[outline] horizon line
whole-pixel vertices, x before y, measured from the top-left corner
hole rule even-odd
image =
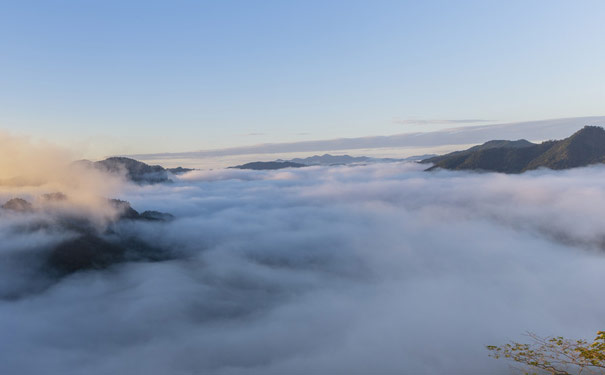
[[[605,126],[605,116],[583,116],[549,119],[456,127],[426,132],[399,133],[390,135],[385,135],[311,140],[294,142],[266,143],[216,149],[204,149],[195,151],[131,154],[112,155],[146,160],[167,159],[197,159],[222,156],[258,154],[273,154],[297,152],[315,152],[362,149],[425,147],[479,143],[487,141],[490,136],[497,137],[516,135],[520,139],[537,140],[552,139],[552,136],[546,136],[547,131],[558,133],[554,137],[561,137],[561,130],[566,131],[570,128],[587,125],[595,125],[594,122],[601,122]],[[578,123],[583,121],[587,122],[582,124]]]

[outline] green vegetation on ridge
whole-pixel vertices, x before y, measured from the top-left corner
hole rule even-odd
[[[422,163],[433,163],[434,165],[426,170],[433,170],[439,168],[454,170],[479,170],[509,173],[519,173],[543,167],[558,170],[584,166],[605,162],[605,131],[602,127],[586,126],[566,139],[555,141],[547,141],[539,144],[535,144],[525,140],[509,141],[500,140],[487,142],[469,149],[423,160]]]

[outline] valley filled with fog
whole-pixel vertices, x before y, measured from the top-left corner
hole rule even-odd
[[[111,230],[118,234],[167,251],[173,256],[160,259],[117,262],[105,268],[73,272],[0,302],[0,373],[97,374],[284,374],[509,373],[508,364],[489,358],[485,346],[523,338],[525,331],[590,339],[601,326],[605,310],[602,287],[605,282],[605,167],[597,166],[560,171],[540,170],[514,175],[441,171],[425,172],[426,165],[405,162],[260,171],[228,169],[195,170],[173,178],[173,183],[146,185],[95,177],[93,184],[73,183],[72,176],[30,189],[4,188],[0,193],[3,202],[20,194],[34,202],[37,195],[59,189],[79,198],[71,209],[95,218],[94,225],[104,229],[111,215],[80,190],[126,200],[136,209],[171,213],[175,218],[168,221],[122,221]],[[29,262],[74,233],[36,222],[53,223],[53,212],[4,212],[0,224],[0,262],[2,291],[47,277],[28,270]]]
[[[480,1],[33,1],[0,1],[0,375],[511,375],[516,374],[605,375],[605,47],[605,0]]]

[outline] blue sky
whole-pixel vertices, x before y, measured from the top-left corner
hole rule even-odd
[[[288,142],[436,130],[446,127],[576,116],[605,115],[605,1],[293,1],[0,1],[0,129],[80,148],[88,157],[119,153],[173,152],[231,147],[268,142]]]

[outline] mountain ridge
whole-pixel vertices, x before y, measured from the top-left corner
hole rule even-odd
[[[58,202],[69,201],[69,197],[61,193],[44,194],[34,204],[22,198],[12,198],[0,206],[0,217],[8,215],[21,215],[25,218],[30,217],[26,224],[16,224],[15,229],[25,234],[41,230],[65,235],[60,241],[51,244],[39,253],[28,255],[35,258],[22,258],[36,263],[36,268],[32,271],[45,280],[41,283],[29,283],[25,280],[22,287],[8,292],[0,290],[0,300],[15,299],[40,292],[53,285],[65,277],[77,272],[105,269],[125,262],[154,262],[172,259],[176,256],[172,249],[149,241],[145,237],[136,235],[125,229],[130,225],[159,225],[176,219],[172,214],[155,211],[145,211],[141,213],[132,208],[129,202],[117,199],[107,199],[107,204],[116,210],[117,216],[100,225],[83,212],[56,209],[53,205]]]
[[[453,152],[448,154],[422,160],[421,163],[434,163],[427,170],[434,170],[439,168],[453,170],[480,170],[507,173],[519,173],[544,167],[555,170],[567,169],[605,162],[605,131],[602,127],[594,126],[586,126],[567,138],[560,140],[551,140],[536,144],[525,140],[509,141],[491,141],[465,150]]]
[[[170,174],[176,175],[185,173],[194,170],[187,168],[180,167],[172,168],[165,168],[159,165],[150,165],[134,159],[125,157],[110,157],[102,160],[94,162],[87,160],[81,160],[74,162],[112,174],[119,174],[123,173],[127,179],[138,184],[150,184],[171,182]]]
[[[406,158],[376,158],[364,156],[360,156],[356,157],[348,155],[338,155],[325,154],[321,155],[315,155],[304,158],[296,158],[288,160],[279,159],[265,162],[257,161],[235,166],[228,168],[259,170],[273,170],[287,168],[297,168],[311,166],[325,166],[348,165],[356,165],[368,163],[383,163],[413,161],[419,161],[426,158],[436,156],[433,154],[428,154],[408,157]]]

